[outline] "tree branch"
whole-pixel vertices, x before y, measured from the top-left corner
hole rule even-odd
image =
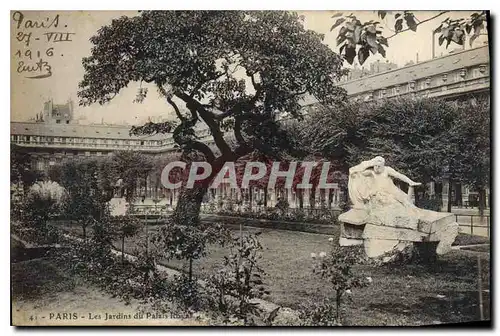
[[[448,11],[443,11],[438,14],[432,17],[422,21],[419,21],[416,26],[417,27],[422,24],[426,22],[430,21],[444,14],[450,12]],[[395,33],[392,35],[386,38],[387,40],[397,35],[406,31],[410,30],[410,28],[407,28],[405,29]]]
[[[186,121],[186,118],[183,116],[182,115],[178,107],[175,102],[171,99],[171,94],[169,94],[161,84],[157,84],[159,92],[164,96],[169,104],[173,107],[175,112],[177,116],[181,121],[182,122]]]
[[[241,129],[242,123],[242,119],[240,116],[236,116],[235,119],[235,121],[234,130],[233,130],[235,138],[239,144],[243,146],[247,146],[247,144],[243,136],[242,137]]]
[[[198,85],[194,87],[190,95],[189,96],[194,99],[194,95],[200,90],[203,85],[210,81],[219,79],[221,77],[227,74],[223,72],[218,74],[214,77],[210,78],[205,78],[205,80],[201,81]]]
[[[202,153],[205,157],[207,161],[207,162],[211,163],[215,160],[215,156],[211,149],[210,150],[209,146],[199,141],[191,140],[190,142],[189,140],[189,145],[194,149]]]
[[[203,105],[196,100],[192,98],[184,92],[180,90],[174,88],[174,91],[177,96],[184,101],[190,110],[195,109],[206,124],[209,128],[214,138],[215,143],[220,150],[223,155],[231,155],[231,150],[229,146],[224,139],[223,135],[218,124],[213,117],[211,113],[204,108]]]
[[[261,89],[261,85],[260,83],[256,83],[255,76],[254,78],[255,73],[249,74],[248,72],[247,74],[251,79],[252,84],[256,92]]]

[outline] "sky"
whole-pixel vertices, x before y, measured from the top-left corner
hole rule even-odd
[[[52,99],[55,104],[62,104],[71,99],[75,105],[75,116],[81,123],[140,124],[150,118],[174,118],[173,111],[167,103],[159,97],[154,89],[148,93],[148,98],[141,104],[133,103],[138,87],[138,83],[132,83],[113,99],[111,103],[102,106],[95,104],[89,107],[79,107],[77,96],[78,84],[84,73],[80,59],[89,55],[92,46],[89,40],[102,26],[110,23],[112,19],[125,15],[138,15],[135,11],[51,11],[39,12],[22,11],[22,14],[11,11],[11,120],[22,121],[33,117],[42,110],[44,101]],[[401,66],[410,61],[418,61],[424,61],[432,58],[432,30],[448,17],[454,18],[469,16],[471,12],[450,12],[420,25],[416,32],[408,31],[390,39],[385,60],[379,55],[371,56],[365,65],[369,67],[369,63],[379,60],[383,62],[388,60]],[[298,14],[305,16],[304,24],[306,28],[325,34],[324,42],[334,50],[338,50],[335,42],[337,31],[330,32],[330,28],[336,19],[331,18],[337,11],[305,11]],[[384,20],[379,20],[375,11],[353,11],[362,22],[374,19],[380,21],[385,36],[393,35],[391,29],[394,25],[393,15],[388,14]],[[43,71],[23,72],[19,73],[19,61],[37,67],[35,63],[39,58],[37,52],[47,64],[41,64]],[[430,11],[415,11],[415,15],[421,22],[439,13]],[[46,72],[48,64],[51,68],[52,75],[46,78],[36,79],[28,79],[24,77]],[[30,28],[30,22],[43,22],[45,27]],[[436,54],[447,53],[453,48],[450,44],[449,51],[439,47]],[[58,14],[58,28],[48,27],[56,18]],[[26,55],[27,49],[32,52],[32,62]],[[474,47],[479,45],[485,38],[476,40]],[[29,48],[26,45],[26,40],[31,32]],[[53,40],[72,40],[57,42]],[[64,33],[61,35],[49,33]]]

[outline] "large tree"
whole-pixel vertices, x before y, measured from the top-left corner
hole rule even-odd
[[[185,224],[198,222],[200,205],[209,183],[225,162],[234,161],[256,149],[264,153],[277,152],[288,143],[279,131],[276,115],[281,112],[287,112],[294,117],[300,116],[301,110],[300,100],[304,94],[313,95],[321,104],[330,105],[346,99],[346,92],[335,84],[343,74],[341,58],[324,44],[322,35],[305,29],[297,14],[280,11],[145,11],[134,17],[122,17],[103,27],[91,39],[93,46],[90,56],[83,59],[85,73],[80,85],[79,97],[81,105],[105,104],[131,82],[146,82],[155,86],[160,95],[175,112],[176,122],[150,123],[131,129],[134,135],[173,132],[173,138],[184,152],[199,151],[213,167],[212,174],[204,183],[191,190],[183,190],[172,218]],[[221,155],[216,155],[208,146],[197,138],[194,127],[205,123]],[[146,97],[147,90],[141,89],[136,100],[141,101]],[[227,134],[234,138],[235,146],[230,146]]]

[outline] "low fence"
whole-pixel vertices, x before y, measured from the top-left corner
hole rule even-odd
[[[342,211],[340,209],[304,208],[289,208],[284,210],[280,210],[276,208],[261,206],[255,206],[251,208],[240,206],[235,206],[231,209],[223,208],[217,208],[210,204],[203,203],[201,206],[201,212],[207,214],[233,216],[259,219],[292,221],[301,221],[334,222],[338,216]],[[455,214],[456,221],[462,229],[461,231],[467,234],[484,236],[489,238],[491,233],[491,221],[489,215],[475,215]],[[131,205],[131,213],[135,216],[151,220],[157,219],[171,212],[174,208],[169,205]]]
[[[462,229],[463,227],[467,234],[468,232],[472,235],[479,235],[484,236],[489,238],[490,236],[491,221],[489,215],[469,215],[455,214],[456,221]]]
[[[203,203],[200,210],[202,214],[233,216],[260,219],[288,221],[297,221],[330,223],[335,222],[341,211],[340,209],[316,208],[289,208],[281,210],[275,207],[255,206],[251,208],[247,206],[238,206],[218,208],[211,204]],[[144,205],[131,205],[129,210],[131,214],[145,220],[155,220],[172,212],[174,207],[168,205]]]
[[[288,213],[301,212],[308,216],[317,216],[322,215],[326,213],[330,213],[332,215],[338,215],[342,212],[340,209],[332,208],[312,208],[308,207],[298,208],[287,208],[281,211],[277,207],[255,206],[250,207],[246,206],[233,206],[232,209],[226,208],[224,207],[220,208],[216,208],[210,204],[202,204],[201,211],[206,213],[215,214],[221,212],[233,212],[236,214],[246,213],[250,214],[273,213],[277,212]]]

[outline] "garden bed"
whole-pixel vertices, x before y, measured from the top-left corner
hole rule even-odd
[[[296,222],[273,220],[234,216],[220,215],[206,215],[202,214],[201,218],[205,221],[217,223],[223,222],[222,223],[229,226],[240,226],[238,225],[249,226],[259,228],[274,229],[296,231],[321,234],[336,235],[338,236],[339,231],[339,227],[336,223],[326,224],[314,223]]]
[[[374,280],[370,286],[352,292],[353,303],[349,305],[346,315],[346,323],[350,325],[420,325],[438,323],[451,323],[473,321],[479,320],[477,286],[477,260],[465,252],[453,251],[448,254],[440,257],[436,263],[430,265],[378,266],[362,265],[356,266],[356,272]],[[267,273],[263,280],[268,286],[271,294],[263,299],[297,310],[307,301],[318,301],[329,295],[328,288],[312,272],[312,261],[309,253],[327,251],[332,243],[327,240],[332,237],[335,244],[338,240],[338,234],[328,235],[250,227],[243,226],[243,232],[254,232],[261,231],[260,239],[263,247],[261,265]],[[204,278],[213,273],[220,265],[223,256],[227,254],[227,248],[213,245],[208,248],[209,255],[194,262],[193,268],[195,275]],[[483,289],[489,289],[489,254],[481,255],[483,272]],[[133,253],[139,242],[146,240],[144,231],[136,236],[126,240],[125,251]],[[185,271],[188,266],[186,262],[174,260],[169,261],[163,260],[162,265]],[[489,316],[489,293],[483,296],[485,316]],[[70,230],[77,234],[79,229],[73,226]],[[238,230],[234,229],[234,234],[238,234]],[[155,228],[150,228],[151,235]],[[120,243],[114,245],[119,249]]]

